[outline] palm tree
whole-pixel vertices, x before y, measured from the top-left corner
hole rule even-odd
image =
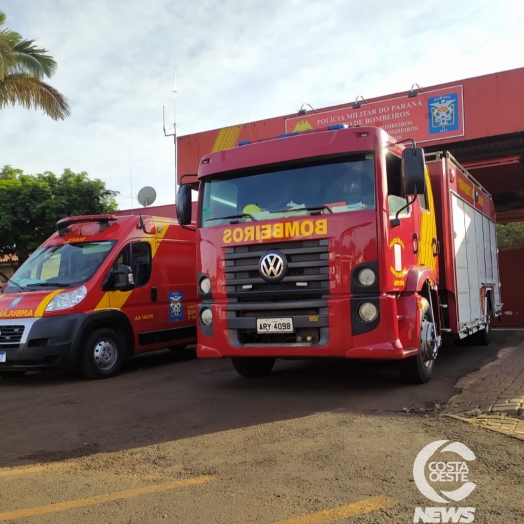
[[[23,40],[21,35],[9,29],[2,27],[6,18],[5,14],[0,11],[0,109],[8,105],[21,105],[29,109],[40,109],[54,120],[63,119],[70,115],[70,107],[66,98],[58,91],[41,79],[45,77],[50,78],[55,72],[57,64],[53,57],[47,54],[47,50],[36,46],[33,40]]]

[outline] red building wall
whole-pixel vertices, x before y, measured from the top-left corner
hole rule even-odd
[[[393,105],[400,107],[419,100],[423,101],[420,111],[407,115],[405,119],[421,129],[427,128],[430,117],[427,107],[429,98],[436,92],[447,89],[451,91],[459,89],[461,93],[457,106],[456,116],[460,119],[460,136],[444,139],[424,140],[423,146],[434,146],[515,133],[524,131],[524,67],[477,77],[416,89],[416,97],[408,97],[408,92],[390,94],[360,102],[360,108],[353,110],[353,102],[346,102],[340,105],[323,108],[307,109],[306,118],[343,109],[350,115],[356,115]],[[298,118],[296,113],[248,123],[177,137],[178,153],[177,177],[185,174],[196,173],[200,159],[204,155],[210,152],[233,147],[240,141],[271,137],[286,132],[286,120]]]
[[[519,249],[499,251],[499,268],[503,284],[501,288],[501,296],[503,304],[503,312],[500,323],[496,321],[492,327],[524,327],[524,280],[521,276],[524,265],[524,246]]]

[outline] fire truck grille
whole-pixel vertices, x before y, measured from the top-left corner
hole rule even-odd
[[[18,349],[21,341],[24,330],[24,326],[18,325],[5,325],[0,327],[0,350],[11,349]]]
[[[256,298],[271,298],[278,299],[280,295],[287,298],[291,296],[304,297],[322,296],[329,293],[329,252],[327,239],[295,241],[230,247],[225,248],[224,256],[227,292],[227,297],[248,300]],[[259,271],[259,263],[262,256],[270,250],[279,250],[287,259],[288,267],[284,277],[278,283],[270,283],[263,279]]]

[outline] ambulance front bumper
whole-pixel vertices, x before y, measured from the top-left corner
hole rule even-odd
[[[74,340],[80,326],[86,315],[78,313],[74,314],[49,317],[5,320],[0,323],[0,371],[60,368],[70,367],[76,364]]]

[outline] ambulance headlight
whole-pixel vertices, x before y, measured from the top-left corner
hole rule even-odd
[[[358,274],[358,279],[361,285],[367,287],[373,285],[376,279],[376,275],[375,275],[374,271],[368,268],[363,268]]]
[[[212,321],[212,312],[210,308],[203,308],[200,314],[200,318],[203,324],[207,326],[211,325]]]
[[[378,311],[377,307],[373,304],[369,302],[364,302],[359,308],[359,314],[362,319],[367,322],[371,322],[375,320],[378,316]]]
[[[209,278],[207,277],[205,277],[201,279],[199,284],[201,292],[204,294],[208,294],[210,292],[211,286],[211,282]]]
[[[61,293],[53,297],[45,309],[46,312],[53,311],[57,311],[66,309],[71,308],[78,304],[86,297],[87,293],[87,289],[85,286],[81,286],[73,291]]]

